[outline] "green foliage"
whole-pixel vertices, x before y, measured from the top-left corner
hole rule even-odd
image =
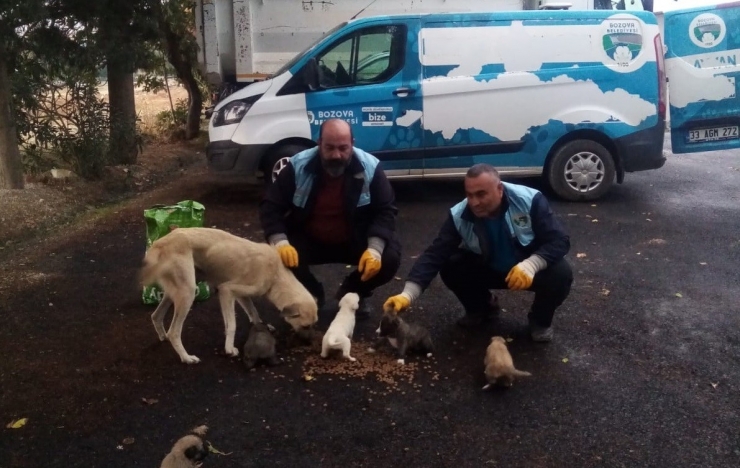
[[[155,128],[158,134],[169,140],[181,138],[184,134],[183,129],[187,121],[188,109],[188,105],[187,101],[183,99],[178,99],[174,107],[174,113],[170,110],[159,112],[156,116]]]

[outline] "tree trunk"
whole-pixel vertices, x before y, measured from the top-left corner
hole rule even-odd
[[[110,111],[110,156],[114,163],[121,164],[132,164],[136,163],[138,152],[136,129],[136,113],[134,93],[133,65],[116,57],[114,52],[108,55],[107,69]]]
[[[24,189],[23,169],[20,151],[17,138],[14,112],[12,104],[12,95],[11,84],[6,59],[7,55],[4,50],[0,47],[0,189]]]
[[[183,82],[188,93],[189,102],[187,119],[185,131],[185,138],[189,140],[197,137],[200,130],[200,124],[203,101],[198,85],[197,81],[193,73],[194,64],[185,52],[181,49],[180,44],[186,42],[169,26],[160,8],[158,18],[159,26],[164,35],[168,59],[176,71],[178,78]]]

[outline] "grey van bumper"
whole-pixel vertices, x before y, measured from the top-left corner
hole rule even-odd
[[[260,161],[270,145],[269,144],[259,145],[241,145],[230,141],[216,141],[208,144],[206,150],[206,155],[209,168],[215,172],[230,173],[236,175],[252,175],[258,170]]]
[[[666,160],[663,151],[665,131],[665,120],[660,120],[656,126],[614,140],[620,157],[621,165],[621,169],[626,172],[634,172],[660,168],[665,164]]]

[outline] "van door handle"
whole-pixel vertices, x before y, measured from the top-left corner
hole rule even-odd
[[[415,93],[415,89],[406,87],[402,87],[393,91],[393,94],[397,96],[404,97],[411,95]]]

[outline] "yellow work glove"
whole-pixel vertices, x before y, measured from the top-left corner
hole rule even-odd
[[[397,314],[407,309],[410,305],[411,301],[407,294],[402,293],[397,295],[389,297],[384,303],[383,308],[385,312],[393,312]]]
[[[284,240],[277,243],[276,246],[277,250],[282,262],[286,267],[290,268],[294,268],[298,266],[298,253],[294,247],[287,241]]]
[[[372,248],[368,248],[361,256],[358,267],[358,271],[362,274],[361,281],[367,281],[376,275],[381,270],[381,254],[376,250]]]
[[[540,270],[546,267],[546,261],[541,257],[537,255],[533,255],[513,267],[505,278],[509,289],[514,290],[523,290],[528,289],[531,287],[535,274]]]

